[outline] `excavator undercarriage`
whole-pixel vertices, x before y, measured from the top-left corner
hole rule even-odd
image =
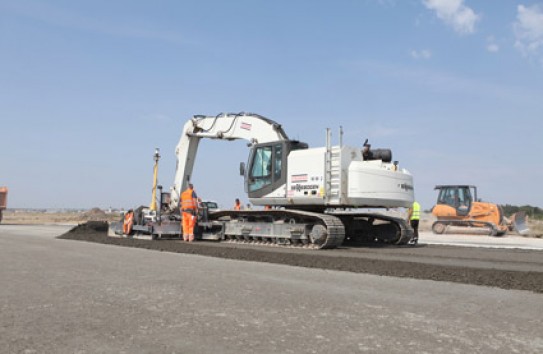
[[[265,246],[270,245],[288,247],[297,247],[317,249],[325,249],[336,248],[342,245],[381,243],[386,244],[405,245],[413,238],[413,231],[403,219],[385,215],[369,213],[345,212],[346,211],[321,213],[297,210],[274,209],[272,210],[251,210],[241,211],[229,210],[201,213],[195,232],[196,239]],[[147,239],[179,239],[181,235],[179,218],[169,216],[160,222],[151,222],[141,225],[134,225],[131,237]],[[122,236],[122,222],[110,224],[110,236]]]
[[[266,211],[224,211],[211,214],[211,218],[216,218],[215,225],[222,223],[221,228],[214,231],[217,239],[226,241],[259,244],[272,244],[290,246],[299,246],[322,249],[335,248],[345,243],[372,243],[376,242],[392,244],[406,244],[411,240],[413,231],[407,225],[403,219],[374,214],[340,212],[319,213],[297,210],[270,210]],[[202,238],[208,238],[204,227]]]

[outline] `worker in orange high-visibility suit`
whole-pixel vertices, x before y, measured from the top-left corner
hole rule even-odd
[[[188,188],[181,194],[181,206],[182,222],[183,240],[185,241],[192,242],[194,239],[194,229],[196,224],[198,212],[198,199],[193,187],[193,184],[189,184]]]
[[[131,209],[125,214],[123,224],[123,234],[127,235],[131,234],[133,226],[134,220],[134,213],[132,209]]]
[[[238,211],[241,210],[241,204],[239,199],[237,197],[235,200],[234,210]]]

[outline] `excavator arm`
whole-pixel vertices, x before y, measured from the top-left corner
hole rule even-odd
[[[180,195],[187,186],[190,180],[193,169],[199,143],[200,139],[205,138],[227,140],[233,140],[242,139],[246,140],[252,145],[276,141],[282,141],[289,140],[281,125],[274,121],[257,114],[241,112],[236,114],[230,113],[226,114],[222,113],[216,116],[210,116],[196,115],[184,125],[183,132],[176,148],[176,156],[177,160],[174,184],[171,189],[170,204],[170,209],[175,210],[179,204]]]

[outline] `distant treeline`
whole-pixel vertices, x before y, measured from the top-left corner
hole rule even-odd
[[[543,209],[542,209],[538,207],[534,207],[529,205],[521,206],[515,206],[507,204],[503,205],[500,206],[503,208],[505,216],[509,216],[512,214],[520,211],[524,211],[530,218],[536,219],[543,220]]]

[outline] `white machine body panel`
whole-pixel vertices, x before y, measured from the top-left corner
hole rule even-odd
[[[288,160],[287,189],[286,187],[288,204],[305,204],[324,205],[325,181],[325,158],[326,148],[314,148],[312,149],[294,151],[289,155]]]
[[[392,164],[388,164],[378,161],[353,161],[350,165],[348,171],[348,204],[367,207],[410,207],[414,201],[413,178],[406,170],[395,171]]]
[[[256,205],[310,205],[332,207],[352,207],[377,208],[410,207],[414,199],[414,189],[412,176],[407,170],[398,168],[395,164],[382,162],[381,160],[363,161],[360,149],[346,146],[334,146],[331,150],[331,161],[329,165],[333,171],[328,173],[326,160],[327,148],[320,148],[292,151],[288,158],[288,168],[286,189],[284,185],[263,197],[250,200]]]

